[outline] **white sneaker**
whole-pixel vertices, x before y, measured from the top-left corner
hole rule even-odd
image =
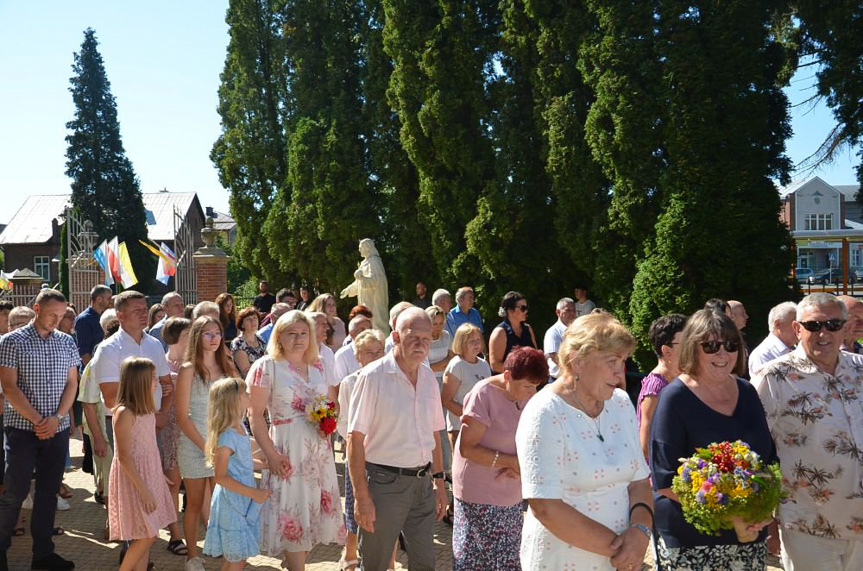
[[[66,511],[72,508],[68,500],[58,496],[57,499],[57,508],[55,508],[59,511]]]
[[[32,494],[28,493],[28,494],[24,501],[22,502],[21,509],[32,510],[33,506],[33,503]]]
[[[186,561],[185,566],[185,571],[206,571],[202,557],[193,557],[195,558]]]

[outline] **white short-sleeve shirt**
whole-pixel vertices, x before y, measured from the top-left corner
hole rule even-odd
[[[165,352],[160,341],[147,334],[143,334],[140,343],[136,342],[133,337],[121,328],[118,332],[101,342],[97,350],[100,354],[97,364],[92,374],[99,385],[106,383],[118,383],[120,379],[120,367],[124,360],[130,357],[142,357],[150,359],[154,363],[157,377],[170,376],[170,370]],[[105,416],[112,416],[112,410],[104,405]]]

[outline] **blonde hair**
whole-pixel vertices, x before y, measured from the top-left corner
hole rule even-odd
[[[208,399],[208,412],[206,441],[204,450],[206,465],[212,467],[214,463],[215,454],[218,447],[219,436],[224,432],[239,424],[242,416],[239,410],[240,393],[247,390],[246,384],[242,379],[234,377],[227,377],[215,381],[210,387]]]
[[[353,350],[355,355],[357,355],[371,343],[374,342],[378,342],[383,346],[385,343],[385,339],[383,333],[377,330],[369,329],[368,330],[362,331],[355,339],[353,343]]]
[[[591,313],[575,320],[567,329],[562,340],[558,353],[558,358],[562,368],[567,371],[571,370],[572,361],[577,358],[583,359],[592,353],[598,351],[604,351],[616,354],[630,354],[636,346],[636,341],[626,327],[610,314],[595,314]]]
[[[276,360],[285,360],[284,350],[279,341],[279,337],[287,328],[296,323],[305,323],[309,331],[309,344],[304,354],[303,359],[306,365],[311,365],[319,361],[318,344],[316,338],[315,331],[316,325],[314,319],[298,310],[292,310],[279,317],[274,326],[267,347],[267,353]]]
[[[483,334],[477,326],[470,323],[463,323],[456,331],[451,348],[454,354],[463,358],[467,350],[468,342],[475,333]]]
[[[137,416],[155,413],[156,409],[153,396],[153,380],[155,373],[155,365],[150,359],[138,357],[129,357],[123,361],[121,365],[118,391],[115,410],[122,406]]]
[[[441,315],[445,317],[445,313],[442,308],[436,305],[431,305],[424,310],[433,322],[435,317]]]

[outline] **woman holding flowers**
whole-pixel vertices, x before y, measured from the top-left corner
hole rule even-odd
[[[656,526],[659,533],[657,549],[661,569],[753,570],[766,568],[766,521],[747,521],[747,530],[756,540],[745,542],[732,530],[720,530],[716,536],[702,533],[686,520],[679,498],[672,490],[672,483],[681,466],[681,459],[693,456],[699,448],[707,448],[712,444],[743,442],[767,465],[776,461],[776,452],[758,395],[748,382],[738,377],[746,368],[741,335],[729,316],[709,310],[700,310],[690,317],[681,335],[678,362],[681,374],[660,395],[650,432],[650,465],[654,490]],[[698,486],[704,500],[704,509],[709,509],[713,503],[728,502],[729,498],[712,490],[713,484],[693,477],[689,484]]]
[[[268,472],[264,477],[264,484],[271,492],[270,500],[262,509],[261,549],[264,554],[283,558],[285,566],[291,571],[304,569],[307,554],[316,543],[345,543],[345,528],[341,508],[338,482],[330,442],[321,428],[321,422],[313,422],[309,413],[323,402],[335,402],[335,388],[327,386],[319,363],[314,320],[295,310],[282,315],[275,324],[265,356],[253,363],[247,379],[250,388],[251,406],[250,422],[253,434],[267,460]],[[270,420],[269,431],[264,415],[269,410]]]
[[[530,503],[522,531],[520,558],[522,569],[586,569],[603,571],[640,569],[649,543],[652,503],[647,467],[639,442],[635,413],[628,395],[617,387],[624,381],[626,359],[635,346],[635,340],[622,324],[608,314],[590,314],[580,318],[567,329],[558,352],[561,373],[558,380],[536,394],[525,406],[516,430],[517,467],[521,470],[522,496]]]

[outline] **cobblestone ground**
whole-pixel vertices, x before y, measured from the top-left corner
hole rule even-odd
[[[55,539],[57,553],[75,562],[78,569],[97,571],[116,569],[120,550],[119,544],[103,541],[103,527],[105,523],[105,509],[93,500],[94,487],[92,477],[81,470],[82,450],[81,440],[72,439],[73,469],[67,473],[64,481],[72,489],[74,496],[70,501],[73,509],[57,513],[56,524],[65,528],[65,535]],[[7,554],[10,568],[14,570],[30,569],[31,542],[29,528],[30,511],[24,510],[27,533],[22,537],[14,538],[12,547]],[[308,571],[337,571],[342,548],[334,545],[316,547],[310,554],[307,566]],[[151,559],[159,571],[182,570],[184,558],[173,555],[166,550],[169,535],[163,531],[151,550]],[[451,537],[451,528],[440,522],[435,529],[435,545],[437,556],[437,571],[452,570]],[[280,569],[280,562],[275,559],[261,556],[250,560],[246,568],[250,570]],[[218,570],[221,563],[215,559],[206,559],[207,570]],[[397,569],[407,569],[406,555],[400,551]],[[341,481],[343,467],[341,455],[337,453],[337,467]],[[772,558],[768,570],[775,571],[781,570],[777,560]],[[651,568],[647,560],[645,569]],[[203,546],[203,534],[199,545]]]

